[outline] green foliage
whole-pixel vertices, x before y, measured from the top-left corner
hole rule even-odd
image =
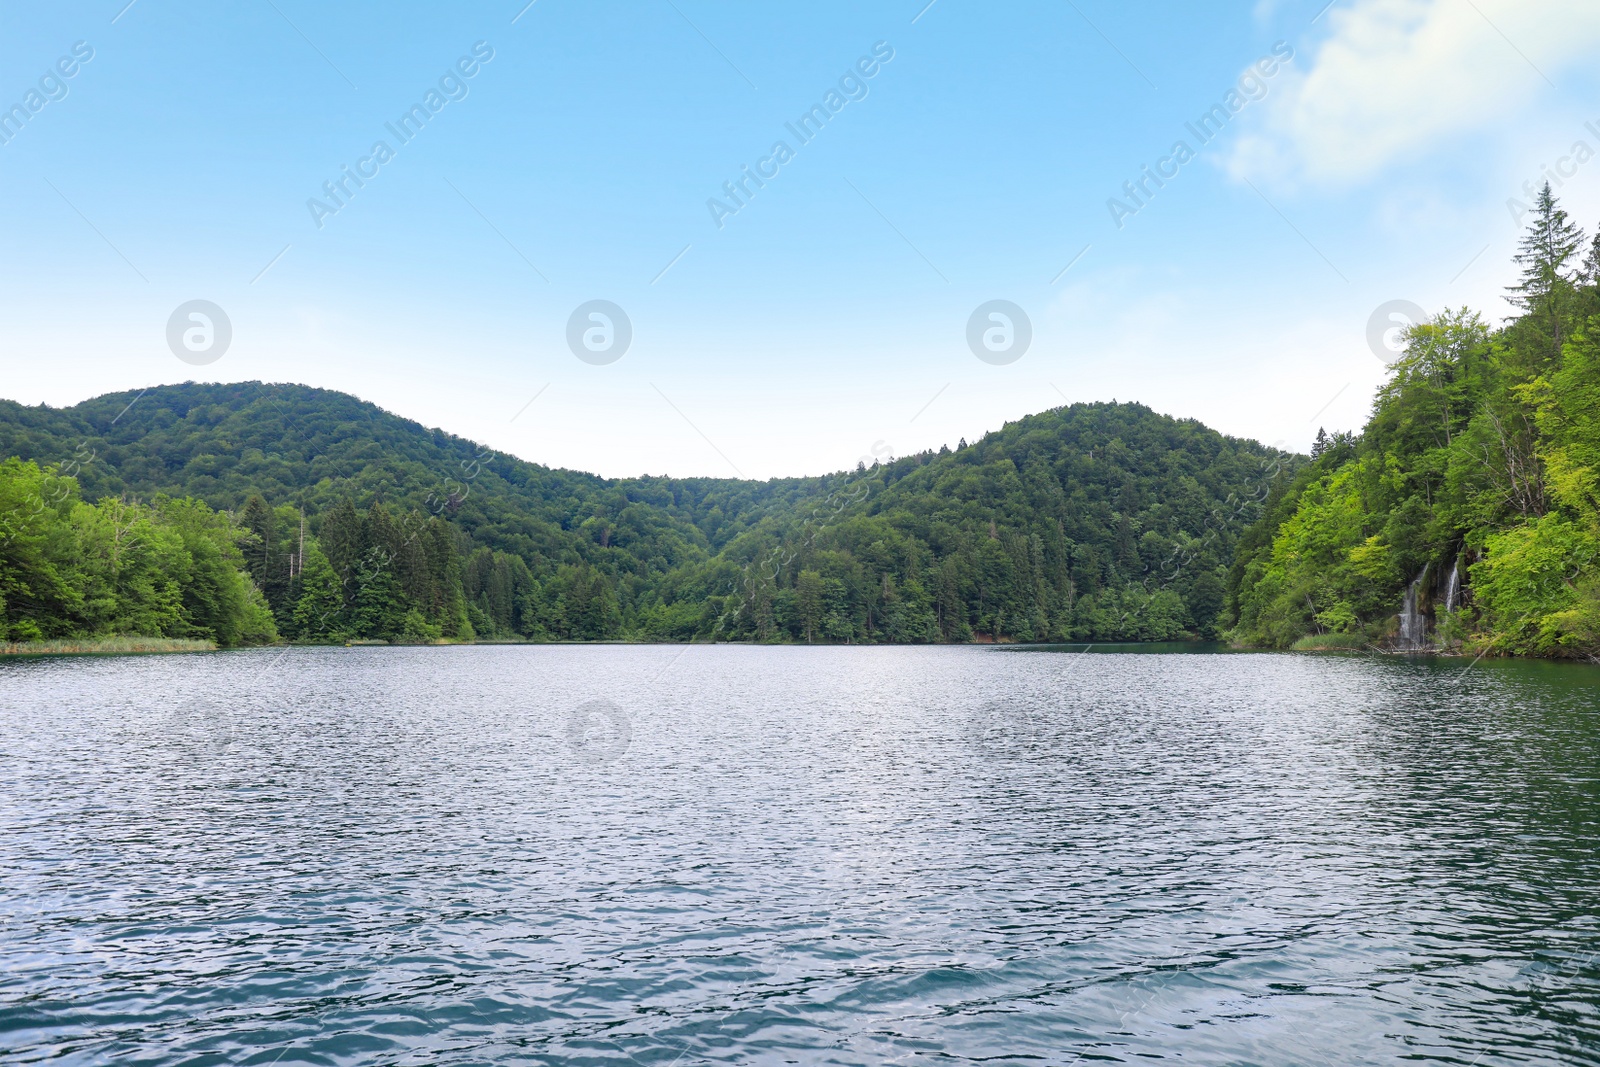
[[[249,578],[239,546],[248,535],[226,515],[195,499],[158,497],[149,505],[109,497],[93,505],[81,502],[75,480],[13,457],[0,466],[0,640],[20,641],[125,636],[180,638],[214,642],[224,647],[273,641],[278,635],[264,598]]]
[[[803,642],[1149,640],[1211,635],[1223,604],[1234,541],[1262,509],[1274,481],[1296,465],[1290,457],[1131,405],[1082,405],[1026,418],[957,451],[919,454],[831,480],[822,496],[796,515],[776,516],[732,541],[716,561],[664,583],[661,596],[669,603],[727,597],[712,627],[700,619],[698,636]]]
[[[1472,568],[1472,582],[1491,647],[1506,652],[1540,655],[1581,654],[1600,647],[1600,542],[1594,528],[1584,526],[1554,512],[1530,524],[1517,526],[1488,537],[1486,557]]]
[[[0,448],[31,458],[79,455],[78,476],[92,497],[184,493],[240,515],[231,560],[259,590],[279,633],[296,640],[622,639],[885,642],[1162,639],[1216,634],[1234,542],[1263,508],[1270,487],[1297,466],[1291,457],[1129,404],[1079,405],[1025,418],[979,440],[820,478],[752,482],[727,479],[602,479],[498,456],[339,394],[298,386],[190,384],[152,389],[128,409],[132,395],[102,397],[60,412],[0,402]],[[15,595],[74,600],[85,588],[34,567],[35,588]],[[164,603],[154,577],[149,591],[126,597],[153,619]]]
[[[303,641],[342,641],[349,632],[345,614],[345,600],[342,582],[320,545],[314,540],[307,545],[305,567],[300,576],[300,593],[292,609],[292,633]]]
[[[1546,186],[1517,257],[1523,275],[1512,296],[1525,313],[1497,331],[1467,310],[1447,311],[1409,331],[1406,352],[1378,396],[1362,436],[1322,444],[1313,463],[1243,539],[1232,571],[1224,617],[1234,639],[1250,644],[1304,647],[1307,637],[1376,642],[1392,638],[1407,589],[1416,586],[1418,608],[1431,618],[1439,643],[1518,654],[1592,657],[1600,653],[1600,260],[1574,269],[1583,234],[1569,223]],[[1451,572],[1464,580],[1454,612],[1447,612]]]

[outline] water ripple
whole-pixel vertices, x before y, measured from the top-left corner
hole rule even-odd
[[[1600,814],[1594,669],[1562,666],[1297,656],[1084,655],[973,648],[485,647],[295,650],[167,657],[14,661],[0,664],[0,959],[0,1048],[9,1062],[172,1064],[1090,1064],[1176,1059],[1195,1064],[1600,1063]]]

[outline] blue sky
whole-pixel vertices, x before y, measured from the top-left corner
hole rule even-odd
[[[1590,232],[1600,220],[1600,161],[1575,160],[1575,141],[1600,149],[1596,54],[1600,14],[1592,5],[1514,0],[1287,0],[1234,3],[973,2],[729,5],[697,0],[319,5],[299,0],[117,1],[6,6],[0,45],[0,106],[40,104],[0,148],[8,224],[0,249],[0,395],[62,405],[104,392],[191,379],[293,381],[340,389],[527,459],[608,474],[811,474],[973,437],[1027,413],[1077,400],[1130,399],[1234,433],[1303,450],[1319,426],[1358,427],[1386,368],[1364,341],[1372,309],[1396,298],[1433,310],[1467,303],[1499,319],[1518,230],[1506,201],[1559,165],[1564,203]],[[232,345],[215,363],[192,367],[168,350],[168,316],[194,298],[220,305],[233,325]],[[1033,324],[1029,350],[1004,366],[978,360],[966,342],[973,309],[996,298],[1019,305]],[[598,298],[620,305],[633,325],[629,350],[603,366],[576,358],[566,339],[573,309]],[[437,108],[408,142],[388,129],[433,89]],[[776,173],[739,207],[723,187],[757,166]],[[323,192],[348,166],[370,174],[339,206]],[[805,144],[789,127],[814,105],[837,108]],[[1206,144],[1188,127],[1217,104],[1228,121]]]

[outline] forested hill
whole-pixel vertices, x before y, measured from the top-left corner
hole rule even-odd
[[[100,396],[69,408],[26,407],[0,399],[0,457],[16,456],[43,464],[71,464],[86,500],[117,494],[195,496],[220,509],[241,510],[251,494],[320,515],[346,496],[362,506],[380,500],[392,509],[439,512],[482,542],[524,555],[576,560],[574,540],[629,544],[631,556],[657,571],[708,556],[768,507],[790,504],[819,485],[816,479],[759,483],[726,479],[639,479],[620,481],[528,463],[396,415],[347,394],[305,386],[254,383],[187,384]]]
[[[1363,432],[1320,440],[1314,459],[1245,539],[1231,577],[1227,622],[1240,642],[1281,647],[1367,647],[1600,658],[1600,231],[1589,240],[1560,207],[1547,183],[1531,213],[1516,259],[1521,276],[1507,297],[1520,314],[1495,326],[1467,308],[1444,311],[1407,331],[1404,348]]]
[[[112,504],[154,500],[160,522],[169,498],[192,497],[224,514],[237,555],[283,638],[319,640],[348,638],[731,639],[859,642],[1156,638],[1213,634],[1235,539],[1257,514],[1273,480],[1297,465],[1293,458],[1128,404],[1078,405],[1024,418],[976,442],[823,477],[762,482],[690,478],[608,479],[524,462],[396,416],[344,394],[294,385],[188,385],[103,396],[63,410],[0,401],[0,457],[21,457],[0,476],[0,584],[0,623],[11,637],[120,633],[155,626],[171,637],[202,632],[182,603],[155,613],[117,601],[147,594],[119,589],[122,551],[103,553],[114,573],[79,573],[88,564],[18,556],[20,513],[73,530],[79,545]],[[70,595],[73,584],[112,588],[91,613]],[[37,547],[72,540],[28,527]],[[26,570],[55,565],[49,581]],[[49,508],[23,506],[47,493]],[[259,635],[259,619],[236,630]]]

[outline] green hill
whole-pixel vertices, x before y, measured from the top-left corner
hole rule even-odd
[[[1556,202],[1546,185],[1516,259],[1523,275],[1509,296],[1523,313],[1497,328],[1467,309],[1447,310],[1413,328],[1363,432],[1320,441],[1315,457],[1244,541],[1231,576],[1227,623],[1241,642],[1278,647],[1389,647],[1407,652],[1450,647],[1470,654],[1497,653],[1600,658],[1600,233],[1589,243]]]
[[[470,637],[922,641],[1166,638],[1214,633],[1234,541],[1256,517],[1269,485],[1294,458],[1129,404],[1079,405],[1027,417],[969,446],[906,457],[875,468],[802,479],[603,478],[524,462],[394,415],[344,394],[294,385],[192,383],[103,396],[63,410],[0,401],[0,455],[21,458],[0,481],[0,621],[12,637],[128,632],[129,626],[230,641],[263,639],[260,619],[229,635],[197,623],[196,608],[106,607],[154,595],[120,589],[123,561],[105,562],[95,575],[48,549],[91,544],[111,505],[149,500],[151,523],[189,497],[220,513],[220,554],[236,554],[281,636],[301,639]],[[99,613],[74,605],[73,586],[101,588]]]

